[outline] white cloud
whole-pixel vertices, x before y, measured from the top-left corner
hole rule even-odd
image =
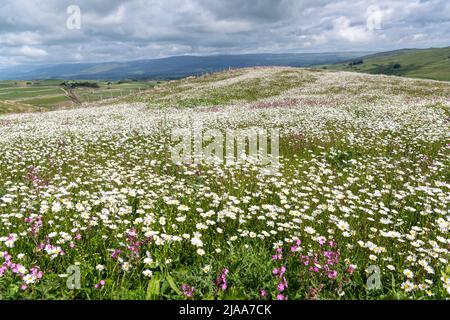
[[[29,58],[34,58],[32,59],[38,58],[42,58],[47,56],[48,55],[47,51],[46,51],[42,49],[36,48],[29,46],[22,46],[18,51],[20,54]]]
[[[372,32],[365,27],[367,26],[357,25],[351,25],[351,21],[346,17],[340,17],[333,20],[333,30],[336,35],[337,39],[342,39],[351,42],[366,42],[370,41],[373,37]]]
[[[66,26],[67,15],[66,8],[75,3],[71,0],[0,0],[0,67],[6,61],[16,61],[21,64],[37,61],[60,62],[87,61],[114,61],[161,57],[170,55],[227,53],[329,51],[363,50],[368,51],[396,49],[402,47],[448,46],[450,37],[450,5],[448,0],[259,0],[250,1],[232,0],[81,0],[74,1],[81,8],[81,30],[69,30]]]
[[[9,45],[9,46],[30,45],[37,45],[41,43],[40,39],[40,35],[38,33],[29,31],[24,31],[26,32],[8,33],[2,34],[0,38],[0,44]]]
[[[383,21],[387,19],[387,17],[391,14],[392,10],[390,9],[382,10],[379,6],[375,5],[371,5],[367,8],[366,12],[367,16],[366,21],[366,26],[368,30],[377,30],[382,29],[382,25]]]
[[[426,35],[422,33],[417,33],[419,34],[414,34],[413,37],[414,40],[417,40],[425,38]]]
[[[328,38],[327,38],[326,34],[321,34],[317,35],[313,35],[312,38],[314,44],[319,45],[324,44],[328,42]]]
[[[83,20],[86,20],[86,22],[94,26],[108,26],[106,27],[116,26],[125,23],[126,15],[126,8],[124,5],[120,5],[116,10],[116,11],[109,14],[103,16],[101,12],[97,13],[85,13],[87,14],[82,13]],[[132,19],[132,15],[130,18]]]

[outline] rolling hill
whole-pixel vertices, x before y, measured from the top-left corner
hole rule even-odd
[[[303,67],[316,65],[331,64],[350,60],[368,53],[366,52],[346,52],[342,53],[321,53],[255,54],[200,56],[178,56],[159,59],[141,60],[126,62],[87,63],[69,64],[59,64],[39,66],[18,66],[0,70],[0,80],[45,79],[70,79],[109,80],[130,78],[131,79],[174,79],[218,71],[230,68],[237,68],[259,66],[284,66]]]
[[[379,53],[365,56],[357,59],[352,59],[343,63],[325,66],[323,68],[338,70],[361,72],[375,74],[382,74],[439,80],[450,81],[450,47],[444,48],[416,49],[405,49]]]
[[[280,283],[289,300],[422,299],[449,299],[448,241],[450,197],[448,143],[450,82],[305,68],[259,67],[234,69],[217,73],[165,82],[144,91],[91,107],[36,113],[0,115],[0,239],[2,264],[9,266],[0,280],[0,299],[155,300],[192,300],[280,299]],[[82,261],[84,289],[67,290],[67,274],[74,261]],[[375,264],[383,273],[383,290],[368,290],[366,270]],[[20,267],[33,282],[23,290],[24,280],[11,269]],[[261,297],[261,288],[266,288],[267,299]]]

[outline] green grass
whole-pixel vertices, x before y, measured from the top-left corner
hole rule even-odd
[[[442,226],[448,215],[449,169],[448,126],[450,83],[289,68],[256,68],[231,71],[165,83],[143,93],[121,97],[113,102],[144,102],[148,105],[113,106],[31,115],[13,115],[1,118],[0,163],[0,252],[8,252],[12,262],[30,269],[38,266],[44,275],[21,290],[22,276],[8,269],[0,279],[0,299],[276,299],[282,278],[274,275],[273,270],[284,266],[289,287],[282,291],[292,299],[445,299],[449,296],[442,279],[448,279],[448,230]],[[279,149],[281,166],[277,176],[261,175],[262,166],[248,161],[240,164],[173,163],[170,148],[175,143],[169,133],[176,128],[196,128],[198,119],[204,126],[203,130],[214,128],[224,135],[229,129],[244,128],[280,129]],[[48,110],[59,103],[37,95],[33,105],[4,100],[0,104],[4,110],[18,109]],[[117,95],[121,88],[136,89],[137,83],[113,84],[108,88],[79,90],[81,98],[103,99],[102,92]],[[369,291],[367,269],[377,265],[382,273],[380,289]],[[80,266],[80,289],[69,290],[66,285],[70,267]],[[404,269],[413,270],[416,289],[407,292],[400,285],[408,280]],[[227,268],[227,289],[220,289],[215,280]],[[196,288],[192,298],[181,292],[183,283]],[[191,238],[200,233],[202,253]],[[273,259],[275,247],[282,248],[283,258]],[[51,254],[50,244],[63,250],[65,254]],[[426,271],[420,263],[423,258],[434,272]],[[324,259],[325,254],[339,255],[339,259]],[[396,231],[397,237],[382,235],[388,231]],[[267,290],[267,297],[259,297],[260,289]],[[121,250],[117,257],[111,254],[117,249]],[[328,267],[338,275],[330,276]],[[417,287],[428,284],[427,291]],[[7,245],[9,237],[16,241]],[[103,279],[104,287],[96,287]],[[311,269],[319,265],[322,271]]]
[[[4,113],[45,111],[69,108],[76,106],[72,102],[70,98],[66,96],[60,85],[64,81],[60,80],[41,80],[37,81],[0,81],[0,93],[1,113]],[[83,103],[101,102],[103,100],[108,100],[132,94],[152,88],[158,83],[154,81],[117,81],[113,82],[101,81],[90,81],[98,84],[100,88],[77,88],[75,91]]]
[[[60,96],[40,97],[35,97],[28,99],[22,100],[25,102],[34,106],[43,107],[45,107],[51,110],[58,108],[55,106],[60,106],[64,103],[66,103],[71,102],[69,98],[63,95],[58,95]]]
[[[247,73],[250,69],[239,69],[221,73],[216,73],[196,78],[195,77],[187,78],[183,80],[166,83],[144,94],[137,96],[130,96],[120,101],[127,102],[142,102],[147,104],[152,107],[169,107],[186,108],[204,106],[216,106],[242,102],[248,103],[271,97],[276,97],[291,89],[300,87],[305,84],[312,84],[316,79],[313,73],[309,72],[303,72],[299,69],[282,69],[272,74],[263,73],[258,73],[257,69],[253,76],[246,78],[239,78]]]
[[[367,56],[362,58],[363,63],[352,66],[348,63],[323,66],[321,67],[334,70],[361,72],[375,74],[382,74],[402,76],[416,78],[432,79],[437,80],[450,81],[450,47],[445,48],[417,49],[395,51]]]
[[[39,107],[26,104],[14,101],[6,100],[0,100],[0,114],[17,113],[28,112],[32,112],[43,111]]]
[[[4,100],[8,99],[9,100],[21,100],[29,98],[34,98],[46,95],[61,95],[62,91],[61,90],[56,88],[42,89],[31,89],[25,88],[27,89],[9,89],[4,91],[0,91],[0,99]]]

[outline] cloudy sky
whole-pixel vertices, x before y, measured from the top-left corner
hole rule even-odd
[[[120,61],[189,54],[204,55],[222,53],[286,52],[363,51],[378,51],[409,47],[442,47],[450,45],[450,0],[393,0],[389,1],[351,0],[144,0],[0,0],[0,67],[22,64],[34,64],[64,62]]]

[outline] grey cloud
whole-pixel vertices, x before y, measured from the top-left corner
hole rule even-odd
[[[0,0],[0,67],[16,63],[43,63],[140,59],[185,54],[241,53],[256,52],[283,52],[368,50],[384,50],[407,47],[448,46],[450,35],[450,3],[446,0],[394,0],[390,1],[356,0],[318,0],[312,1],[286,0],[48,0]],[[80,6],[82,14],[81,30],[69,30],[66,26],[66,8],[73,4]],[[369,20],[381,23],[376,27]]]

